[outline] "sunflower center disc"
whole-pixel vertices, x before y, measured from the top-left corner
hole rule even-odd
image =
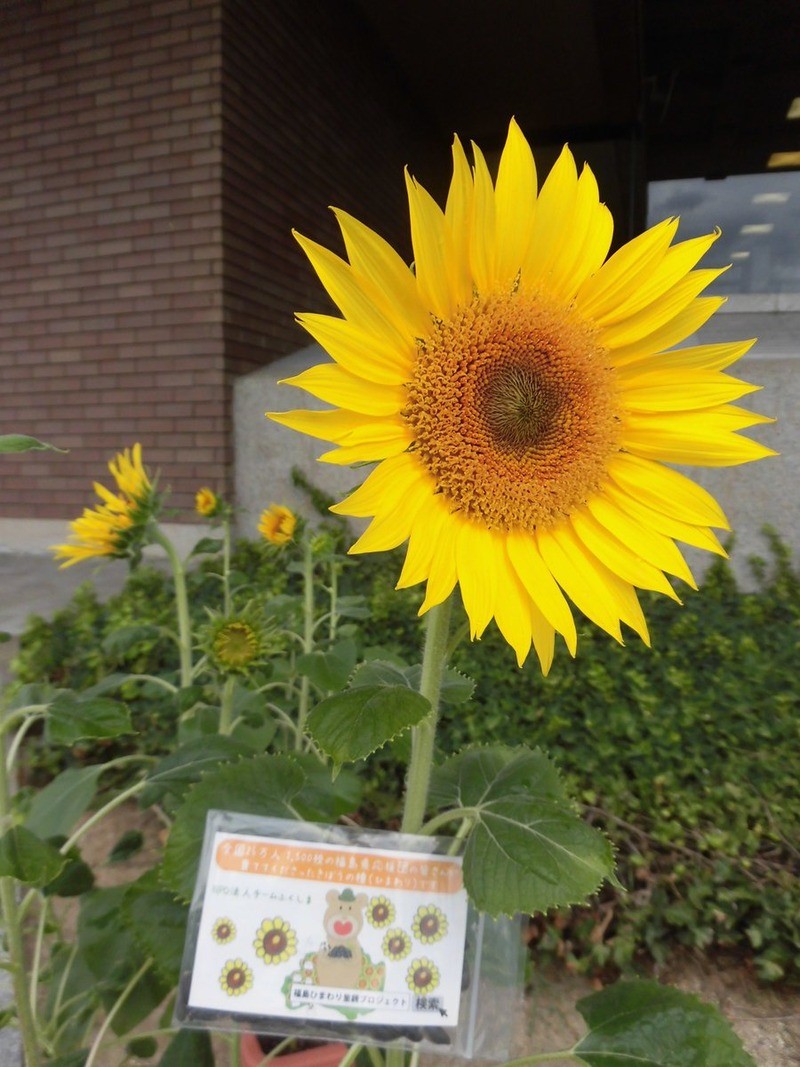
[[[591,328],[569,310],[540,295],[504,294],[478,299],[447,322],[437,321],[429,337],[421,341],[404,416],[414,428],[416,452],[454,508],[491,529],[533,529],[557,524],[598,489],[603,482],[608,460],[617,447],[619,419],[613,371]]]

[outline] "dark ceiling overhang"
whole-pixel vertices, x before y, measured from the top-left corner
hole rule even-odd
[[[647,181],[684,177],[712,178],[765,171],[772,152],[800,150],[800,121],[786,119],[791,100],[800,96],[800,2],[794,0],[429,0],[353,0],[420,110],[447,140],[454,132],[466,140],[474,139],[488,153],[499,150],[510,115],[516,115],[545,171],[565,141],[596,170],[603,194],[618,221],[619,238],[641,227],[644,220]]]

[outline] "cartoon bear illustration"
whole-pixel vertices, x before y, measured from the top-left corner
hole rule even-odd
[[[340,893],[331,888],[326,895],[327,907],[323,919],[323,925],[327,939],[316,954],[314,959],[318,984],[322,986],[353,989],[358,988],[364,959],[358,936],[364,925],[364,910],[368,901],[367,895],[361,892],[356,896],[351,889],[347,888]]]

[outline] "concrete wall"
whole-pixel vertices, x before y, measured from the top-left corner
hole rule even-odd
[[[797,413],[800,408],[800,298],[761,296],[733,297],[704,329],[700,340],[707,343],[760,336],[759,344],[731,371],[737,376],[765,387],[740,403],[777,419],[776,425],[756,427],[752,435],[780,452],[781,456],[738,467],[686,469],[686,473],[710,490],[726,511],[737,539],[732,563],[743,582],[749,579],[748,555],[766,552],[760,528],[766,523],[773,525],[800,558],[800,430]],[[276,385],[276,381],[329,358],[314,344],[238,381],[235,389],[234,416],[237,501],[246,510],[241,519],[241,531],[254,534],[259,511],[272,500],[308,511],[307,498],[291,484],[291,468],[297,464],[312,482],[338,499],[362,480],[364,472],[314,462],[327,445],[265,420],[264,411],[300,407],[325,407],[300,390]],[[685,550],[694,570],[700,576],[713,558],[709,553]]]

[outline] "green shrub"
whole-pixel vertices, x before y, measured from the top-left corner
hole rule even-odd
[[[747,951],[764,980],[800,977],[800,791],[798,640],[800,636],[800,581],[784,546],[771,536],[771,562],[755,561],[760,590],[743,593],[724,562],[710,569],[700,593],[686,592],[682,607],[664,598],[642,596],[654,646],[648,650],[635,636],[624,648],[584,621],[574,662],[562,646],[546,680],[532,664],[520,672],[506,643],[491,629],[480,642],[459,646],[453,664],[478,682],[474,701],[445,712],[439,737],[446,748],[499,741],[543,746],[557,761],[593,822],[603,826],[616,844],[622,890],[607,889],[592,907],[535,921],[540,947],[583,969],[628,969],[645,953],[660,961],[674,945]],[[15,671],[20,682],[47,681],[84,689],[114,670],[176,676],[178,654],[157,628],[170,625],[173,613],[171,580],[158,570],[135,571],[122,593],[101,606],[86,587],[50,622],[34,619],[23,637]],[[417,614],[420,590],[393,591],[401,561],[380,556],[361,560],[357,590],[347,589],[348,573],[342,575],[342,590],[369,594],[371,616],[361,644],[410,661],[419,660]],[[261,545],[242,542],[234,554],[234,583],[242,597],[278,595],[296,581],[291,554],[267,554]],[[163,752],[174,735],[175,701],[155,688],[131,682],[124,695],[134,715],[137,750]],[[400,793],[403,775],[385,750],[373,757],[366,814],[379,820],[392,793]],[[218,562],[208,561],[190,574],[190,603],[197,616],[218,599]],[[115,652],[114,633],[143,626],[140,636]],[[33,765],[46,771],[48,755],[34,744]]]

